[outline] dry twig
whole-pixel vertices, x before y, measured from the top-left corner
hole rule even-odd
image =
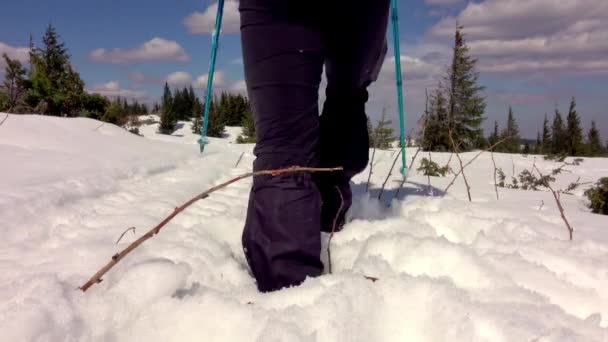
[[[105,125],[105,122],[102,123],[93,130],[94,131],[96,131],[100,128]]]
[[[239,163],[241,162],[242,158],[243,157],[245,152],[242,152],[234,167],[236,167],[234,168],[238,167]]]
[[[471,189],[469,185],[468,181],[464,172],[464,168],[462,160],[460,157],[459,153],[459,149],[455,142],[453,138],[452,132],[450,129],[449,133],[449,137],[454,150],[454,152],[456,156],[459,161],[460,167],[460,173],[462,174],[463,178],[467,191],[469,201],[472,202],[472,199],[470,189]]]
[[[397,154],[394,160],[385,180],[383,184],[380,192],[378,196],[379,201],[382,197],[383,193],[385,189],[386,184],[387,184],[390,177],[398,159],[400,158],[401,153],[397,153]]]
[[[565,211],[561,203],[560,197],[560,193],[554,190],[549,181],[546,181],[545,177],[535,164],[533,166],[543,180],[543,185],[549,189],[553,195],[556,202],[562,218],[568,230],[569,234],[569,238],[572,242],[573,238],[573,233],[574,229],[570,224],[565,215]]]
[[[493,151],[489,151],[491,152],[491,158],[493,163],[494,169],[494,174],[493,172],[494,178],[494,186],[497,200],[499,200],[498,186],[497,181],[496,174],[497,176],[497,168],[493,154]]]
[[[131,228],[127,228],[120,236],[116,242],[116,244],[118,244],[124,236],[129,230],[132,230],[134,235],[135,233],[135,229],[137,228],[133,227],[129,227]]]
[[[468,162],[464,164],[464,168],[468,167],[471,164],[480,156],[485,152],[490,151],[491,151],[497,146],[504,142],[504,141],[508,139],[509,138],[504,138],[499,141],[490,147],[486,149],[481,151],[474,157]],[[446,188],[443,193],[447,193],[447,192],[451,187],[454,183],[457,178],[463,170],[462,169],[458,172],[457,172],[455,176],[450,183]]]
[[[294,166],[288,168],[272,170],[265,170],[246,173],[231,179],[221,184],[217,185],[202,193],[194,197],[181,206],[175,208],[173,212],[156,226],[149,231],[120,252],[112,256],[111,260],[96,273],[85,283],[78,288],[84,292],[87,291],[91,286],[102,281],[102,277],[120,261],[127,255],[144,242],[160,232],[161,229],[177,215],[197,201],[207,198],[210,194],[246,178],[266,175],[273,176],[278,176],[284,174],[296,172],[327,172],[342,171],[343,167],[331,168],[315,168]]]
[[[10,114],[6,114],[5,118],[0,122],[0,126],[8,119],[9,115]]]
[[[327,246],[328,264],[328,273],[331,274],[332,272],[331,252],[330,250],[331,242],[335,233],[338,218],[340,214],[343,209],[344,203],[344,199],[342,194],[338,186],[335,186],[336,190],[337,190],[341,200],[340,206],[338,211],[337,212],[333,222],[332,231],[329,237]]]

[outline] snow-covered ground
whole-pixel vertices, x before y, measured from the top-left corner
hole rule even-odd
[[[413,169],[398,200],[391,201],[400,180],[398,173],[390,179],[382,202],[365,194],[366,172],[353,181],[357,197],[347,226],[331,240],[333,274],[307,280],[302,286],[268,294],[259,294],[249,273],[239,242],[251,180],[239,182],[199,202],[173,220],[161,233],[138,248],[85,294],[76,289],[112,256],[161,220],[179,204],[215,184],[250,170],[253,146],[230,143],[239,132],[231,129],[229,139],[213,139],[202,157],[188,123],[171,137],[156,135],[154,124],[140,127],[143,138],[111,125],[91,120],[11,115],[0,128],[0,339],[4,341],[476,341],[608,341],[608,217],[589,213],[580,189],[575,196],[561,196],[568,217],[575,229],[574,242],[567,241],[567,232],[550,193],[500,189],[500,201],[495,198],[490,155],[484,155],[467,169],[474,203],[469,203],[460,178],[445,197],[440,197],[450,178],[431,178],[433,196],[428,196],[427,179]],[[580,178],[583,183],[608,175],[608,159],[588,159],[558,177],[560,187]],[[372,197],[376,197],[392,160],[394,151],[378,152],[372,180]],[[532,166],[534,156],[494,155],[507,176]],[[537,159],[540,169],[547,172],[560,164]],[[433,160],[444,164],[450,155],[433,153]],[[130,230],[117,245],[115,240],[129,227],[136,227],[135,235]],[[463,154],[466,163],[476,153]],[[374,283],[363,275],[380,279]]]

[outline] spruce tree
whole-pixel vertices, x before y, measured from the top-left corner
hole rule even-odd
[[[11,111],[22,102],[27,88],[27,82],[25,78],[26,73],[25,69],[18,60],[10,59],[5,52],[2,56],[6,64],[4,75],[4,80],[2,90],[6,96],[7,99],[6,108],[0,108],[0,110],[4,110]]]
[[[600,134],[599,130],[597,129],[595,121],[591,121],[591,127],[588,132],[587,136],[587,140],[588,150],[590,156],[597,156],[602,155],[604,149],[602,145]]]
[[[256,141],[255,128],[255,124],[253,114],[249,110],[245,112],[245,116],[243,117],[241,125],[243,130],[241,135],[237,139],[237,143],[255,143]]]
[[[161,107],[161,115],[159,129],[159,133],[164,134],[170,134],[175,131],[176,123],[176,119],[173,110],[173,97],[170,89],[167,83],[165,83]]]
[[[581,154],[582,150],[583,139],[582,134],[582,130],[580,124],[580,119],[576,110],[576,102],[575,98],[572,98],[570,105],[568,114],[567,118],[566,139],[566,146],[567,148],[566,152],[571,156],[577,156]]]
[[[447,151],[451,149],[451,145],[449,139],[448,110],[447,107],[448,104],[443,91],[441,83],[431,94],[429,101],[429,106],[425,121],[425,135],[423,139],[423,148],[427,151]]]
[[[537,137],[533,152],[536,154],[542,154],[542,137],[540,132],[537,132]]]
[[[509,107],[507,125],[505,129],[502,134],[502,138],[506,139],[502,145],[504,147],[500,150],[511,153],[519,153],[521,149],[520,145],[521,141],[518,124],[515,119],[513,112],[512,107]]]
[[[386,119],[386,113],[384,109],[381,116],[381,118],[376,127],[373,129],[374,143],[373,147],[380,149],[389,149],[393,141],[395,140],[394,135],[394,131],[391,127],[392,121]]]
[[[488,139],[488,142],[490,146],[492,146],[498,142],[500,138],[499,133],[499,126],[497,121],[495,121],[494,128],[493,132]]]
[[[462,148],[466,150],[475,146],[475,142],[479,141],[478,134],[483,134],[480,128],[484,119],[484,114],[486,106],[486,101],[482,93],[485,88],[478,85],[479,74],[476,70],[477,59],[473,58],[470,54],[469,47],[467,46],[463,32],[463,26],[457,26],[454,42],[453,53],[453,57],[446,81],[448,85],[448,113],[449,127],[452,131],[455,140],[462,142]]]
[[[544,117],[543,126],[542,139],[539,152],[541,154],[548,154],[552,152],[551,130],[549,126],[549,122],[546,113]]]
[[[551,154],[558,155],[565,154],[567,149],[567,145],[565,144],[566,140],[566,133],[563,120],[561,114],[557,108],[555,111],[555,115],[552,126],[552,130],[551,139],[552,143],[551,150]]]

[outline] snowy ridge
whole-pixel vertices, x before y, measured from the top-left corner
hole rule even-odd
[[[475,202],[468,203],[461,179],[444,198],[428,197],[427,179],[413,169],[399,201],[389,202],[400,182],[397,174],[390,181],[382,203],[364,194],[367,172],[355,178],[356,201],[350,214],[350,223],[332,240],[332,263],[334,274],[307,280],[303,285],[270,294],[258,294],[241,250],[240,238],[251,180],[241,181],[199,202],[174,219],[162,232],[132,253],[86,294],[74,290],[113,255],[166,216],[172,208],[213,185],[250,170],[253,157],[250,145],[230,144],[227,138],[214,140],[201,158],[191,136],[169,137],[178,141],[161,142],[139,137],[111,125],[103,125],[95,135],[90,132],[100,124],[90,120],[11,116],[0,129],[0,159],[16,161],[0,170],[0,226],[5,237],[0,243],[0,330],[7,341],[465,341],[606,341],[608,337],[608,218],[588,213],[580,196],[562,196],[568,216],[576,230],[573,242],[567,241],[567,234],[550,193],[500,189],[500,201],[495,200],[490,156],[481,156],[467,171]],[[607,173],[608,159],[587,159],[557,180],[564,185],[581,176],[581,181],[593,181]],[[394,151],[380,151],[377,156],[371,191],[375,198],[391,164]],[[495,154],[496,161],[509,177],[514,164],[516,174],[533,163],[533,157]],[[438,196],[449,182],[449,178],[432,178],[433,192]],[[540,169],[551,171],[557,164],[537,159]],[[58,183],[68,179],[80,179],[79,189]],[[137,226],[136,235],[129,231],[117,246],[116,239],[130,226]],[[432,158],[441,165],[450,155],[434,153]],[[64,194],[69,200],[51,200],[54,190]],[[363,275],[380,278],[376,283],[366,280]],[[463,154],[465,162],[475,153]],[[244,158],[234,167],[242,152]]]

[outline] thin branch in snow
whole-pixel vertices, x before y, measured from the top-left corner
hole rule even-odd
[[[92,130],[95,131],[96,131],[100,128],[105,125],[105,122],[102,123],[94,129]]]
[[[133,234],[135,234],[135,232],[136,228],[134,227],[129,227],[131,228],[127,228],[120,236],[116,242],[116,244],[118,244],[127,232],[131,230],[133,231]]]
[[[383,193],[385,189],[386,184],[387,184],[390,177],[398,159],[401,154],[402,153],[397,153],[397,154],[388,173],[386,178],[383,184],[380,192],[378,196],[379,201],[382,197]]]
[[[544,206],[545,202],[544,204],[544,200],[541,200],[541,205],[540,205],[538,210],[541,211]]]
[[[234,167],[237,168],[235,167],[239,167],[238,166],[241,161],[242,157],[243,157],[245,152],[242,152]]]
[[[278,176],[284,174],[298,172],[327,172],[342,171],[343,167],[331,168],[313,168],[307,167],[294,166],[283,169],[267,170],[246,173],[231,179],[221,184],[215,186],[205,191],[194,197],[181,206],[175,208],[173,212],[162,221],[160,223],[120,252],[112,256],[111,260],[96,273],[85,283],[78,288],[84,292],[87,291],[90,287],[102,281],[102,277],[127,255],[147,240],[159,233],[162,228],[176,216],[184,210],[196,202],[210,196],[210,194],[239,181],[247,178],[266,175],[273,176]]]
[[[9,115],[10,114],[6,114],[5,118],[0,122],[0,126],[8,119]]]
[[[474,157],[468,162],[464,164],[464,168],[468,167],[471,164],[480,156],[485,152],[491,151],[496,147],[508,139],[509,138],[504,138],[499,141],[490,147],[486,149],[481,151]],[[447,187],[445,188],[444,193],[447,193],[448,191],[454,183],[457,178],[463,170],[462,169],[458,172],[457,172],[455,176]]]
[[[472,202],[472,199],[470,189],[471,189],[469,185],[468,181],[464,172],[464,168],[462,160],[460,157],[459,153],[459,149],[455,142],[453,138],[452,132],[450,129],[449,133],[449,137],[454,150],[454,152],[456,156],[459,161],[460,167],[460,173],[462,174],[463,178],[467,191],[469,201]]]
[[[327,246],[328,264],[328,273],[331,274],[332,272],[331,252],[330,248],[331,246],[331,242],[335,233],[338,219],[340,214],[343,209],[344,203],[344,199],[342,194],[338,186],[335,186],[336,190],[337,190],[341,200],[339,209],[337,212],[335,217],[333,221],[332,231],[329,237]]]
[[[499,200],[498,186],[497,181],[497,168],[494,157],[493,152],[494,151],[490,151],[491,153],[491,158],[493,163],[494,169],[493,176],[494,174],[494,186],[497,200]]]
[[[570,224],[565,215],[565,211],[561,203],[560,197],[560,193],[554,190],[551,185],[549,181],[547,181],[545,177],[534,163],[534,169],[538,172],[541,177],[541,180],[544,180],[543,185],[549,189],[553,195],[556,202],[562,218],[568,230],[569,234],[569,238],[572,242],[573,238],[573,234],[574,228]]]

